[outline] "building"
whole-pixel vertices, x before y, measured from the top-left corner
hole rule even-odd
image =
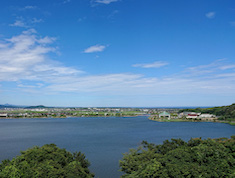
[[[212,114],[202,114],[198,117],[201,118],[216,118],[216,116]]]
[[[171,115],[167,112],[165,111],[159,114],[159,118],[163,118],[161,117],[166,118],[170,119],[171,117]]]
[[[6,118],[8,116],[7,113],[0,113],[0,118]]]

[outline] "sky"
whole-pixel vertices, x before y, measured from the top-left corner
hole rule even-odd
[[[35,0],[1,0],[0,5],[0,104],[31,105],[86,107],[137,107],[212,106],[230,105],[235,102],[235,0],[229,0],[49,0],[45,1]]]

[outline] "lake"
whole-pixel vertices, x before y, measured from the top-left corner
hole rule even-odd
[[[186,141],[193,137],[211,138],[228,137],[235,134],[235,127],[228,124],[205,122],[159,122],[148,120],[146,116],[140,116],[138,117],[83,117],[60,119],[62,118],[32,119],[0,119],[0,161],[4,159],[11,159],[16,156],[19,155],[21,150],[25,150],[36,145],[41,146],[45,144],[55,143],[58,146],[72,152],[79,151],[84,152],[91,164],[90,169],[96,176],[101,178],[118,177],[123,174],[119,170],[119,161],[122,157],[122,153],[128,152],[129,148],[137,148],[143,140],[157,144],[161,144],[164,140],[174,138],[181,138]]]

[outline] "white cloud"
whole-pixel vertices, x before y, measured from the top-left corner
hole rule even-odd
[[[235,78],[235,73],[223,73],[225,74],[219,74],[215,76],[217,77],[231,77]]]
[[[149,68],[158,68],[168,65],[168,63],[163,61],[156,61],[152,63],[140,64],[134,64],[133,67]]]
[[[209,64],[196,66],[192,67],[186,68],[184,72],[186,73],[186,76],[191,77],[199,77],[210,78],[214,78],[220,74],[223,74],[229,72],[230,69],[234,69],[235,68],[235,64],[233,63],[228,64],[228,61],[225,59],[218,59],[220,60],[215,60],[215,61]]]
[[[84,50],[84,53],[89,53],[100,52],[105,51],[103,50],[107,47],[103,45],[95,45],[93,46],[92,46]]]
[[[109,3],[120,1],[118,0],[95,0],[95,2],[105,4],[111,4]]]
[[[25,10],[30,9],[36,9],[37,7],[38,6],[33,6],[27,5],[29,6],[25,6],[23,9]]]
[[[167,76],[159,78],[155,77],[146,77],[142,75],[138,74],[124,73],[113,74],[97,75],[92,75],[76,77],[63,77],[59,78],[46,89],[52,92],[63,92],[86,93],[91,93],[97,95],[134,95],[142,96],[149,95],[164,95],[191,94],[195,93],[200,94],[226,94],[230,93],[235,94],[235,79],[234,77],[235,73],[228,73],[227,69],[224,68],[224,70],[220,69],[221,66],[225,66],[221,60],[218,60],[210,64],[192,67],[186,69],[183,75],[176,74],[171,77]],[[210,70],[210,73],[205,75],[205,70]],[[200,75],[204,72],[203,76]],[[217,72],[221,74],[215,73]]]
[[[224,65],[219,68],[223,70],[229,69],[231,69],[235,68],[235,65]]]
[[[94,95],[114,95],[121,96],[119,95],[127,96],[131,95],[142,96],[167,95],[190,94],[217,94],[222,93],[226,94],[231,93],[235,94],[235,82],[234,75],[230,74],[229,76],[222,76],[214,78],[207,79],[191,78],[186,78],[178,76],[173,77],[159,78],[155,77],[151,78],[136,74],[130,74],[121,73],[117,74],[110,74],[94,76],[89,76],[74,78],[61,78],[46,88],[47,91],[54,92],[62,92],[85,93],[90,93]]]
[[[119,11],[118,10],[114,10],[109,16],[108,14],[108,19],[112,19],[115,15],[119,13]]]
[[[20,11],[33,10],[39,8],[37,6],[28,5],[26,6],[22,7],[24,8],[18,8],[19,12]]]
[[[70,0],[64,0],[63,3],[64,4],[66,4],[72,1]]]
[[[17,27],[24,27],[24,28],[28,27],[23,20],[17,20],[12,24],[10,24],[10,26]]]
[[[141,74],[125,73],[112,73],[100,75],[95,75],[89,74],[71,67],[67,67],[63,64],[59,64],[55,61],[49,58],[49,53],[55,52],[55,48],[51,46],[55,39],[50,37],[39,38],[35,30],[31,29],[23,32],[19,35],[9,39],[1,40],[0,45],[0,82],[4,81],[16,83],[17,90],[38,94],[62,94],[66,92],[81,94],[85,93],[100,96],[128,96],[146,96],[188,94],[230,94],[228,93],[235,95],[235,73],[231,69],[235,64],[233,63],[228,64],[228,61],[222,60],[218,60],[209,64],[187,68],[181,75],[177,74],[170,76],[167,75],[163,77],[147,77]],[[168,64],[166,62],[157,61],[151,64],[141,64],[141,67],[160,67]]]
[[[33,18],[33,19],[29,21],[32,23],[40,23],[44,21],[41,19]]]
[[[4,40],[3,44],[0,49],[0,81],[9,81],[32,80],[37,80],[46,82],[50,82],[54,76],[61,76],[72,75],[82,72],[77,70],[70,67],[65,67],[55,63],[53,60],[49,60],[47,55],[51,52],[55,52],[55,48],[49,46],[56,38],[47,37],[41,38],[37,37],[35,29],[30,29],[17,36],[13,36],[12,38]]]
[[[41,87],[45,85],[41,83],[37,83],[34,85],[24,84],[20,83],[16,86],[24,88],[41,88]]]
[[[17,18],[13,24],[10,24],[10,26],[15,27],[20,27],[29,28],[37,23],[39,23],[44,22],[42,21],[44,20],[35,18],[29,19],[27,19],[27,20],[22,17],[17,17]]]
[[[216,13],[214,12],[209,12],[205,14],[206,17],[210,19],[214,18]]]

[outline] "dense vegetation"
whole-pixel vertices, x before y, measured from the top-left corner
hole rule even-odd
[[[220,120],[235,121],[235,102],[234,104],[227,106],[216,107],[208,108],[204,108],[188,109],[183,109],[179,111],[179,113],[182,112],[191,112],[206,113],[215,114],[213,115],[219,116],[219,118]]]
[[[94,177],[94,175],[90,172],[88,168],[89,164],[88,160],[86,160],[84,154],[77,152],[72,154],[64,149],[59,149],[56,145],[52,144],[48,144],[41,147],[34,147],[25,151],[22,151],[20,156],[16,157],[11,160],[4,160],[0,165],[0,178],[7,178],[12,177],[17,178],[24,177],[22,178],[41,177],[48,177],[52,178],[63,177],[78,177],[85,178]]]
[[[144,141],[142,147],[136,150],[134,149],[130,150],[130,152],[125,154],[123,158],[120,162],[121,171],[125,173],[122,177],[133,177],[137,178],[150,177],[235,177],[235,135],[230,139],[223,138],[219,139],[209,139],[205,140],[199,139],[192,139],[187,142],[180,139],[173,139],[170,141],[166,140],[162,145],[156,145],[148,143]]]

